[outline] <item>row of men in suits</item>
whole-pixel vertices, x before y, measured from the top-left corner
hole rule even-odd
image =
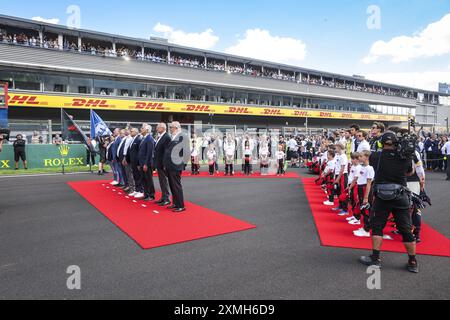
[[[114,175],[114,181],[110,184],[120,187],[132,197],[146,201],[155,201],[155,189],[152,172],[157,171],[162,197],[155,203],[161,206],[165,206],[177,213],[185,211],[183,191],[181,180],[181,174],[184,169],[185,157],[185,145],[189,141],[181,131],[181,126],[178,122],[174,122],[169,125],[169,134],[166,124],[161,123],[156,127],[157,134],[156,141],[152,134],[151,125],[143,124],[139,134],[138,129],[134,128],[121,130],[115,129],[113,133],[114,141],[108,148],[108,155]],[[169,200],[172,193],[173,204]]]

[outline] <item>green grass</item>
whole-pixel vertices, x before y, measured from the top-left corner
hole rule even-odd
[[[20,167],[20,170],[10,170],[12,169],[4,170],[0,170],[0,176],[9,176],[24,175],[45,174],[49,174],[62,173],[62,167],[56,168],[49,168],[31,169],[25,170]],[[70,173],[89,172],[89,167],[83,166],[74,166],[72,167],[65,167],[65,173]],[[92,168],[93,172],[97,172],[99,168],[94,166]],[[105,171],[110,171],[110,166],[105,166]]]

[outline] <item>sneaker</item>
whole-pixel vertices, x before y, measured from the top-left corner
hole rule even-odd
[[[361,263],[364,265],[368,266],[372,266],[376,267],[381,268],[381,260],[379,259],[374,260],[372,257],[373,256],[364,256],[360,258],[359,261]]]
[[[388,235],[384,235],[383,238],[385,240],[392,240],[390,241],[395,240],[393,238]]]
[[[134,193],[130,193],[129,195],[130,197],[134,197],[139,193],[137,192],[132,192]]]
[[[358,230],[353,232],[355,236],[359,237],[363,237],[368,238],[372,235],[370,233],[366,231],[362,228]]]
[[[145,198],[145,194],[141,193],[137,193],[134,197],[136,199],[144,199]]]
[[[419,271],[417,261],[412,261],[408,262],[407,266],[407,270],[412,273],[417,273],[415,274],[419,273]]]
[[[358,220],[354,217],[356,216],[353,216],[346,218],[347,221]]]
[[[334,207],[336,208],[332,208],[332,211],[342,211],[342,209],[338,207]]]
[[[334,202],[326,201],[322,203],[325,205],[328,206],[334,206]]]
[[[112,181],[110,184],[114,186],[120,185],[119,184],[119,182],[115,181]]]
[[[338,215],[339,216],[345,216],[349,215],[349,213],[345,211],[341,211]]]
[[[351,225],[361,225],[361,221],[356,219],[352,220],[351,219],[348,223]]]

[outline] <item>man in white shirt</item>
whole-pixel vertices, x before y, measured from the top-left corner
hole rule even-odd
[[[124,143],[123,156],[122,164],[124,169],[124,173],[126,174],[128,184],[124,191],[131,194],[135,193],[135,184],[134,180],[133,173],[129,160],[129,157],[127,157],[130,147],[133,142],[135,138],[133,138],[130,134],[131,130],[133,130],[132,128],[130,129],[126,129],[125,132],[125,138],[121,141]]]
[[[364,152],[365,151],[370,151],[371,149],[370,144],[367,140],[368,134],[366,131],[360,130],[359,130],[356,135],[356,137],[359,143],[358,145],[357,152],[360,153]]]

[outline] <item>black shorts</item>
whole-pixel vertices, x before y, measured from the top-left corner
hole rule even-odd
[[[403,241],[407,243],[415,241],[412,231],[412,222],[409,210],[410,208],[410,199],[405,193],[399,200],[391,201],[383,201],[376,197],[375,198],[373,206],[373,211],[371,214],[371,221],[372,231],[374,236],[383,236],[383,231],[387,223],[390,213],[394,216],[397,229],[399,230],[403,238]]]
[[[14,154],[14,158],[15,162],[17,162],[21,159],[22,161],[26,161],[26,155],[25,151],[15,151]]]

